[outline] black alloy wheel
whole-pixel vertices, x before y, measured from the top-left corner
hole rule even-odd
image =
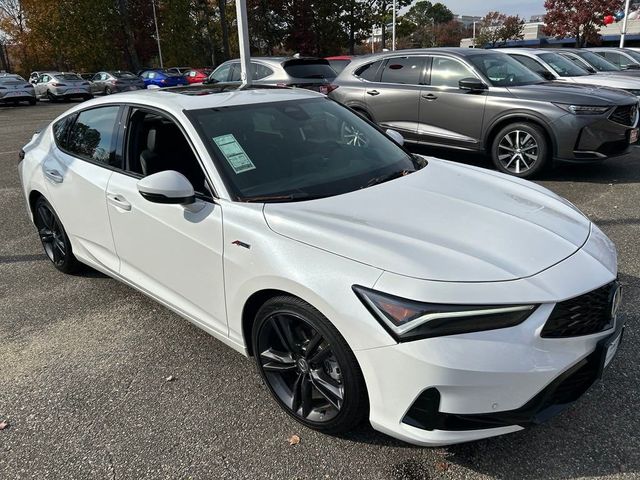
[[[113,92],[111,88],[110,87],[106,87],[105,90],[105,95],[109,95],[113,94]]]
[[[268,301],[258,312],[253,331],[253,346],[259,372],[275,398],[287,413],[306,426],[328,433],[337,433],[350,430],[364,419],[368,413],[367,396],[363,377],[353,353],[333,325],[315,309],[306,303],[294,297],[278,297]]]
[[[57,102],[57,97],[49,91],[48,90],[46,95],[49,101],[53,103]]]
[[[36,202],[34,213],[34,219],[36,227],[46,255],[57,269],[65,273],[75,273],[81,269],[81,265],[73,254],[70,242],[66,233],[58,217],[49,203],[41,196]]]

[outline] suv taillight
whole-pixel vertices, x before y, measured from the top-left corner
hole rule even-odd
[[[335,90],[339,87],[338,85],[330,84],[328,85],[323,85],[319,87],[319,92],[324,94],[327,95],[331,92]]]

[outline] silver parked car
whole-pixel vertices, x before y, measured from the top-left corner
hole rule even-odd
[[[604,58],[604,57],[586,49],[554,49],[554,51],[572,61],[577,65],[588,70],[589,72],[604,75],[626,76],[640,78],[640,69],[623,69]]]
[[[397,51],[365,57],[353,61],[334,81],[329,96],[384,127],[400,131],[408,142],[489,153],[499,171],[521,177],[531,177],[553,159],[574,162],[598,161],[628,152],[630,143],[638,141],[638,98],[620,90],[547,81],[504,53],[477,49],[444,48]],[[345,132],[354,144],[365,141],[357,131]]]
[[[254,83],[264,85],[273,85],[305,88],[324,93],[328,93],[328,86],[337,75],[326,59],[309,57],[253,57],[251,61],[252,78]],[[204,83],[239,83],[241,79],[241,73],[240,60],[236,59],[221,64],[209,77]]]
[[[630,49],[606,47],[596,47],[587,49],[603,57],[610,62],[619,67],[626,70],[629,69],[640,69],[640,52]]]
[[[46,98],[52,102],[74,98],[88,99],[94,97],[92,96],[90,83],[73,73],[53,72],[55,73],[44,73],[38,79],[34,87],[37,98],[41,99]]]
[[[19,75],[11,74],[2,74],[0,77],[0,103],[11,103],[16,104],[20,102],[25,101],[32,105],[35,105],[36,99],[33,85],[32,85]]]
[[[126,71],[103,71],[95,74],[95,75],[91,80],[92,93],[98,93],[109,94],[126,91],[132,91],[146,88],[144,81],[133,73]]]

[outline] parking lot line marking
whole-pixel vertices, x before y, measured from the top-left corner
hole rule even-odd
[[[4,152],[0,152],[0,156],[1,155],[18,154],[20,152],[18,151],[8,151]]]

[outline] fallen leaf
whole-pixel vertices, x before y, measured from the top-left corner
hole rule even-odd
[[[1,422],[0,420],[0,430],[2,430],[6,429],[9,425],[9,424],[6,420],[2,420]]]
[[[294,434],[288,440],[290,445],[295,445],[299,444],[301,439],[300,438],[299,436]]]
[[[442,472],[446,471],[449,469],[450,465],[448,462],[437,462],[435,465],[436,470]]]
[[[166,376],[165,381],[170,382],[175,381],[176,378],[173,376],[171,375],[167,377]]]

